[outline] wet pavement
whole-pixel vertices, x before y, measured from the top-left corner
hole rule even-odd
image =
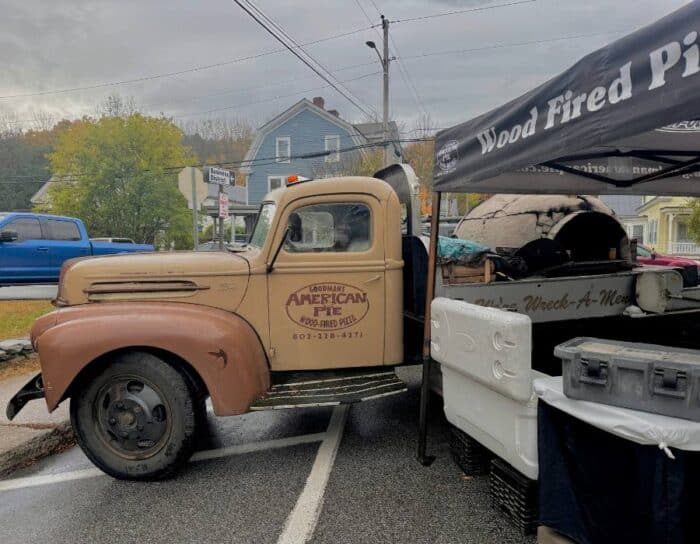
[[[209,438],[202,449],[176,478],[159,483],[119,482],[96,471],[77,447],[49,458],[0,480],[0,540],[3,544],[49,541],[56,543],[144,542],[327,543],[399,542],[414,543],[534,543],[534,537],[522,537],[501,514],[490,508],[487,477],[465,478],[450,456],[447,442],[448,429],[438,402],[432,403],[429,447],[438,459],[427,469],[415,461],[418,403],[418,369],[401,372],[411,385],[408,393],[349,407],[262,412],[231,418],[209,417]]]

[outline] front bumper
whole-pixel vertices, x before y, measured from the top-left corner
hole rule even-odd
[[[6,415],[8,420],[12,420],[23,408],[30,400],[36,399],[44,397],[44,387],[41,372],[33,377],[30,381],[17,392],[8,403],[6,410]]]

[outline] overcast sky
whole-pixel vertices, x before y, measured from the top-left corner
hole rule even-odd
[[[282,47],[230,0],[0,0],[0,98],[0,112],[13,112],[21,122],[41,110],[71,118],[95,112],[95,105],[111,93],[134,97],[141,110],[154,114],[161,112],[180,121],[205,117],[240,116],[257,125],[304,97],[325,96],[327,108],[339,109],[341,116],[354,122],[364,119],[360,111],[326,84],[290,53],[281,52],[170,77],[80,91],[7,98],[11,96],[84,87],[180,71],[267,52]],[[464,121],[512,99],[570,66],[583,55],[682,6],[686,0],[539,0],[512,6],[391,24],[392,54],[400,57],[416,92],[407,85],[396,62],[391,65],[391,115],[411,130],[422,110],[428,112],[436,126],[445,127]],[[358,1],[374,23],[380,22],[377,8],[393,21],[456,10],[515,2],[511,0],[256,0],[256,4],[301,44],[371,26],[358,5]],[[375,30],[366,30],[306,47],[310,54],[345,83],[362,104],[379,111],[381,80],[377,55],[363,44],[367,39],[381,43]],[[512,46],[545,39],[543,43]]]

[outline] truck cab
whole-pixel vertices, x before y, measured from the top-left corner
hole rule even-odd
[[[368,178],[344,178],[340,180],[304,182],[271,192],[264,202],[247,251],[241,254],[250,260],[252,269],[262,274],[266,282],[269,332],[267,352],[272,370],[299,370],[396,365],[403,360],[403,336],[401,314],[402,269],[399,202],[394,191],[384,181]]]

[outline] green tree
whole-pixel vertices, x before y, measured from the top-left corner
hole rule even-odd
[[[690,207],[691,213],[690,217],[687,224],[688,226],[688,232],[691,237],[695,242],[700,243],[700,198],[693,198],[688,200],[688,206]]]
[[[82,218],[92,236],[125,236],[142,243],[154,243],[162,247],[192,248],[191,221],[185,198],[178,191],[176,177],[179,167],[194,163],[193,153],[182,142],[183,133],[169,119],[148,117],[135,112],[125,116],[105,116],[97,120],[85,119],[59,134],[54,151],[48,155],[54,176],[72,181],[57,184],[49,190],[53,212]]]
[[[214,225],[209,223],[204,229],[200,236],[200,242],[207,242],[212,241],[214,232]],[[232,227],[230,223],[226,223],[224,226],[224,237],[226,241],[231,240],[232,232]]]

